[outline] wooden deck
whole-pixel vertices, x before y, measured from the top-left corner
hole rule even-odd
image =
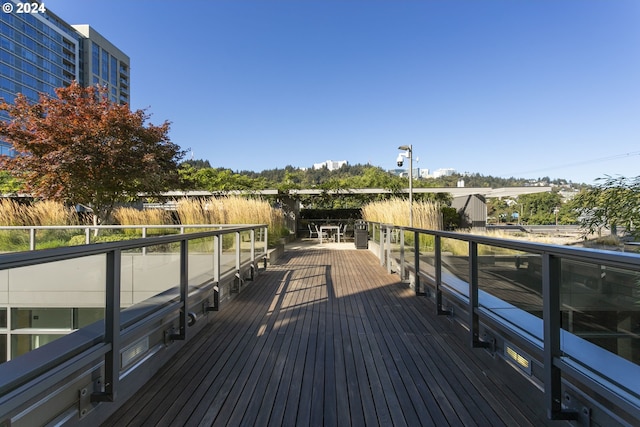
[[[287,251],[281,264],[271,267],[223,310],[214,314],[211,323],[105,424],[114,426],[139,425],[353,426],[417,426],[421,425],[484,426],[557,425],[546,420],[541,392],[502,361],[493,358],[484,350],[469,348],[461,327],[451,320],[433,315],[434,306],[423,297],[418,297],[394,275],[389,275],[371,252],[364,250],[299,249]]]

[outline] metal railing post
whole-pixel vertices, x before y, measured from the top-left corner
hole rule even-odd
[[[32,251],[36,249],[36,232],[35,228],[30,228],[30,240],[29,249]]]
[[[236,270],[239,272],[241,264],[241,233],[239,232],[235,232],[236,255]]]
[[[489,343],[482,342],[479,337],[479,320],[478,309],[479,305],[478,296],[478,289],[479,285],[478,274],[478,243],[469,240],[469,322],[471,347],[476,348],[480,348],[489,347]]]
[[[250,239],[251,243],[250,250],[250,255],[252,263],[253,265],[255,262],[255,238],[256,232],[255,234],[255,229],[251,229],[250,232]]]
[[[120,309],[121,287],[121,249],[116,249],[106,253],[106,289],[105,312],[105,335],[104,339],[106,343],[110,344],[110,350],[105,354],[104,367],[105,371],[104,388],[104,392],[96,392],[91,395],[91,401],[96,402],[113,402],[116,397],[119,381],[120,359]]]
[[[251,267],[250,277],[252,281],[254,279],[255,269],[255,238],[256,232],[255,234],[255,229],[252,228],[250,231],[250,256],[251,262],[250,269]]]
[[[414,233],[414,254],[415,276],[415,295],[425,295],[427,292],[420,292],[421,283],[420,282],[420,242],[419,238],[420,234],[417,230]]]
[[[405,280],[405,252],[404,243],[405,245],[404,238],[404,231],[400,229],[400,272],[399,276],[401,281]]]
[[[577,412],[562,411],[562,398],[561,369],[554,364],[555,360],[560,358],[562,354],[560,337],[561,331],[560,290],[561,259],[545,252],[542,256],[542,281],[543,303],[543,322],[544,342],[543,355],[544,371],[543,375],[544,381],[544,397],[548,418],[555,420],[569,420],[578,418]]]
[[[442,304],[442,292],[441,288],[442,282],[442,247],[441,236],[435,236],[434,244],[435,260],[435,287],[436,299],[437,315],[448,315],[452,314],[450,310],[444,310]]]
[[[391,263],[391,241],[392,229],[390,225],[386,227],[386,237],[385,246],[386,260],[387,272],[390,273],[392,272]]]
[[[379,228],[379,237],[378,241],[379,245],[379,254],[380,264],[381,266],[385,265],[384,250],[384,227],[385,226],[381,225],[377,228]]]
[[[181,305],[179,317],[179,332],[176,334],[171,334],[169,339],[176,340],[186,340],[186,331],[188,323],[188,240],[183,238],[180,242],[180,299]]]
[[[147,229],[148,228],[144,227],[142,229],[142,238],[146,238],[147,236]],[[142,254],[143,256],[146,255],[147,249],[146,245],[145,247],[142,248]]]
[[[265,256],[267,255],[268,251],[268,227],[264,227],[264,252]]]
[[[220,235],[214,235],[214,253],[213,268],[214,282],[215,284],[213,288],[213,305],[212,309],[215,311],[219,310],[220,294],[221,263],[222,245],[222,239]]]

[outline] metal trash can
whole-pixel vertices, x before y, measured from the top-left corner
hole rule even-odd
[[[362,220],[357,220],[354,225],[354,241],[356,249],[368,249],[368,223]]]

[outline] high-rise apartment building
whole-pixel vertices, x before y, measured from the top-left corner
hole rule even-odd
[[[80,35],[79,74],[78,80],[82,86],[100,85],[106,87],[112,101],[123,104],[130,104],[129,87],[129,57],[105,38],[89,25],[72,25],[73,29]]]
[[[67,86],[74,80],[83,86],[100,85],[106,87],[112,101],[122,103],[130,103],[129,71],[130,61],[128,56],[88,25],[70,25],[48,10],[43,7],[36,13],[18,13],[17,1],[5,0],[6,4],[13,3],[14,7],[3,9],[0,13],[0,97],[11,103],[16,95],[22,92],[29,100],[37,101],[40,93],[53,95],[55,88]],[[0,154],[10,154],[10,145],[0,140]],[[0,115],[0,120],[8,117]]]

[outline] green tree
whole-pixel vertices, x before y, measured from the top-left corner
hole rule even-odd
[[[562,198],[558,192],[543,192],[541,193],[526,194],[518,196],[519,207],[522,213],[522,221],[531,224],[555,224],[555,210],[560,208],[562,204]]]
[[[219,168],[215,169],[211,168],[197,169],[193,174],[193,179],[195,182],[197,189],[205,190],[213,192],[221,191],[242,190],[248,191],[253,190],[257,190],[266,188],[266,183],[264,179],[260,178],[252,178],[246,175],[235,173],[229,169]]]
[[[12,144],[15,157],[0,156],[0,166],[24,183],[25,189],[34,196],[74,204],[80,203],[90,206],[94,212],[94,222],[107,221],[115,204],[131,200],[141,192],[153,194],[178,186],[178,162],[184,154],[168,137],[169,125],[166,121],[158,126],[146,123],[149,117],[144,110],[130,111],[128,105],[121,105],[110,101],[105,90],[96,87],[84,88],[74,82],[69,87],[56,89],[57,98],[41,94],[38,103],[31,103],[22,94],[16,97],[13,104],[0,100],[0,110],[9,114],[10,122],[0,121],[0,138]]]
[[[615,234],[617,226],[625,227],[627,231],[637,237],[640,235],[637,226],[640,222],[640,176],[632,178],[620,177],[608,177],[599,179],[600,183],[590,188],[582,190],[571,202],[572,207],[580,214],[580,223],[585,232],[591,233],[607,227]]]
[[[181,163],[181,166],[185,165],[189,165],[196,169],[212,168],[211,167],[210,163],[208,160],[198,159],[194,159],[190,160],[186,160]]]
[[[488,222],[493,223],[501,223],[510,221],[512,214],[516,208],[511,207],[507,200],[502,198],[492,198],[487,200],[487,210]]]

